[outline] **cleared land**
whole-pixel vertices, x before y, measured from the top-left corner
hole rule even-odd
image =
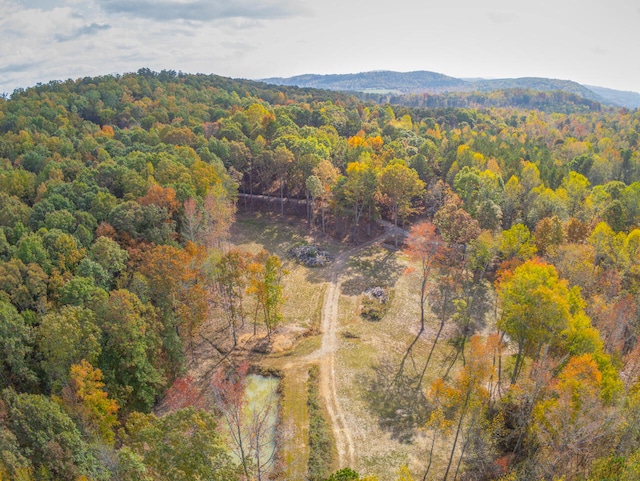
[[[427,435],[421,432],[408,441],[388,426],[382,426],[375,405],[376,373],[382,363],[397,364],[407,346],[418,331],[419,309],[418,290],[419,280],[402,253],[382,246],[385,235],[358,246],[343,244],[326,235],[314,240],[305,224],[296,219],[288,221],[264,216],[240,216],[233,230],[232,245],[255,253],[264,248],[286,259],[288,249],[301,243],[316,243],[335,257],[333,264],[323,268],[309,268],[287,260],[288,275],[285,279],[285,324],[276,330],[272,352],[266,356],[251,356],[264,367],[278,369],[283,374],[281,424],[283,435],[282,458],[285,462],[285,480],[305,480],[309,449],[308,442],[309,416],[306,404],[308,368],[315,363],[320,365],[320,388],[325,410],[332,427],[336,448],[334,470],[348,465],[361,473],[377,475],[381,480],[394,479],[400,466],[406,464],[415,475],[421,478],[426,456]],[[365,288],[380,286],[393,293],[385,316],[378,322],[366,321],[360,314]],[[416,364],[424,361],[435,332],[435,321],[430,319],[427,331],[415,347]],[[450,348],[444,339],[437,347],[430,377],[436,377]],[[448,450],[445,444],[436,454],[433,468],[437,473],[439,464],[445,462]]]

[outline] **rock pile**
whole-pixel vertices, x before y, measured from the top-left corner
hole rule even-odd
[[[303,245],[301,246],[295,247],[289,250],[289,255],[301,263],[308,267],[323,267],[330,263],[332,259],[327,252],[318,248],[318,246],[312,245]]]
[[[385,303],[388,299],[388,293],[383,287],[377,286],[375,287],[370,287],[365,290],[364,293],[366,295],[371,299],[377,300],[381,303]]]

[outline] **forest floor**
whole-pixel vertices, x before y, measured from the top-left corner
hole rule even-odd
[[[309,229],[303,219],[255,214],[240,214],[232,231],[231,247],[255,253],[264,248],[286,260],[289,273],[284,280],[285,304],[282,310],[286,321],[273,332],[270,352],[266,355],[254,351],[256,339],[249,327],[241,338],[241,354],[257,365],[282,373],[280,427],[282,435],[281,458],[285,464],[285,480],[300,481],[306,479],[309,450],[309,415],[307,407],[307,380],[309,367],[320,365],[320,393],[335,442],[333,471],[348,466],[363,474],[377,475],[381,480],[395,479],[400,465],[407,465],[413,474],[421,479],[425,463],[426,433],[418,430],[409,439],[385,425],[376,411],[376,375],[382,365],[395,366],[418,331],[419,307],[419,279],[401,250],[394,249],[393,227],[387,224],[362,243],[355,245]],[[309,268],[288,259],[287,250],[302,243],[315,244],[331,253],[334,261],[326,267]],[[361,316],[365,288],[382,286],[391,294],[388,309],[380,321],[373,322]],[[212,354],[203,343],[195,354],[190,373],[194,378],[201,377],[213,367]],[[434,320],[414,350],[417,364],[425,358],[436,328]],[[446,344],[446,332],[434,355],[434,371],[427,376],[436,378],[451,348]],[[446,460],[448,447],[447,443],[435,452],[434,469]]]

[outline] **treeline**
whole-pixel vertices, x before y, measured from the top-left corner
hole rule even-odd
[[[586,309],[604,338],[603,348],[623,369],[636,352],[637,309],[635,229],[640,221],[640,114],[636,111],[591,111],[567,114],[512,109],[409,108],[364,103],[342,94],[206,76],[142,70],[137,73],[52,83],[17,92],[0,102],[0,382],[2,388],[0,474],[13,479],[177,479],[233,479],[238,473],[212,428],[215,416],[192,409],[158,418],[148,413],[184,370],[185,358],[203,322],[217,322],[219,337],[210,341],[222,359],[234,347],[238,326],[260,326],[268,334],[280,320],[282,265],[267,253],[248,259],[228,251],[228,229],[234,217],[237,192],[307,199],[309,221],[324,230],[358,237],[361,227],[383,216],[399,224],[420,214],[437,221],[439,234],[457,245],[484,238],[489,248],[501,236],[532,237],[536,248],[572,285],[581,286]],[[621,335],[611,323],[613,306],[627,325]],[[188,465],[186,455],[201,451],[199,462]],[[635,384],[635,374],[624,380],[628,389]],[[246,314],[241,307],[248,302],[257,307]],[[470,227],[465,232],[455,227],[462,221]]]
[[[149,413],[170,386],[184,387],[185,359],[197,338],[200,326],[214,318],[216,337],[206,339],[224,358],[234,348],[241,321],[270,333],[281,319],[281,277],[284,273],[278,257],[264,253],[249,257],[228,249],[229,228],[234,219],[237,184],[218,157],[208,151],[208,140],[193,130],[196,90],[184,84],[184,76],[143,71],[135,75],[56,83],[17,93],[1,102],[0,171],[0,344],[1,478],[16,479],[232,479],[240,475],[216,429],[216,416],[194,409],[178,410],[160,419]],[[209,110],[231,108],[243,84],[215,77],[219,87],[206,86],[199,109],[207,103],[206,119],[220,115]],[[189,99],[170,100],[171,84],[180,85]],[[242,303],[256,305],[245,315]],[[202,453],[202,458],[193,462],[192,452]],[[162,119],[170,129],[161,135]],[[235,312],[230,316],[219,315],[222,310]]]
[[[467,92],[431,93],[408,94],[397,96],[391,95],[357,94],[361,99],[410,107],[441,108],[464,108],[468,109],[499,108],[506,108],[533,109],[548,112],[554,112],[568,114],[584,112],[598,112],[605,108],[601,103],[574,93],[559,90],[553,91],[545,91],[522,88],[507,88],[484,92],[477,91]]]

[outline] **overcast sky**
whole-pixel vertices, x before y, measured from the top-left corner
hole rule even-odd
[[[640,92],[640,2],[629,0],[539,0],[523,2],[519,0],[392,0],[0,0],[0,93],[51,80],[136,71],[143,67],[205,73],[245,78],[259,78],[314,73],[350,73],[374,70],[428,70],[458,77],[482,77],[493,78],[535,76],[575,80],[581,83]]]

